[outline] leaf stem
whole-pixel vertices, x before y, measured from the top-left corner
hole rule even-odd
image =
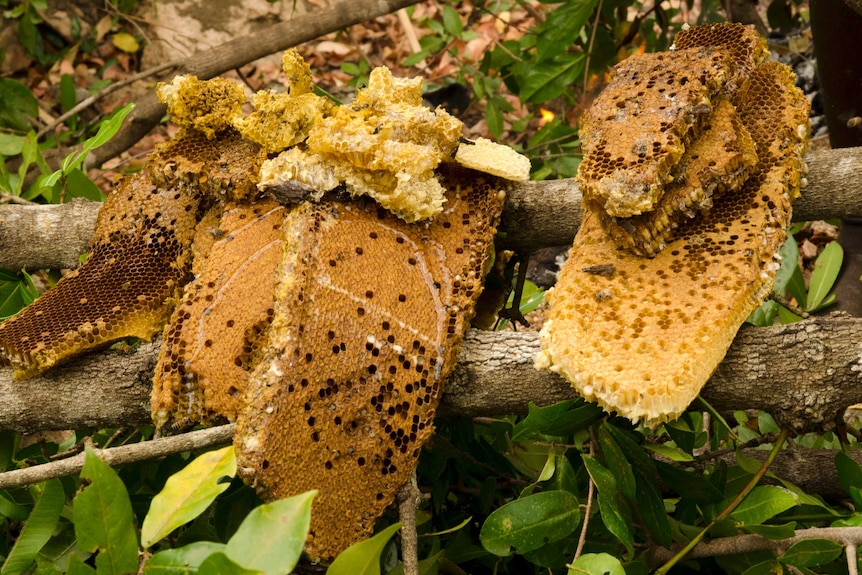
[[[761,466],[741,492],[703,529],[685,546],[663,565],[655,571],[655,575],[664,575],[690,552],[705,536],[715,523],[728,517],[733,511],[738,506],[757,484],[771,465],[783,446],[789,434],[788,430],[782,430],[768,456]]]

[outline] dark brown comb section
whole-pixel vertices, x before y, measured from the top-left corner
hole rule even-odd
[[[183,429],[198,423],[210,424],[223,419],[234,420],[243,400],[249,373],[255,363],[265,333],[273,317],[276,270],[282,258],[282,225],[285,209],[273,200],[263,200],[255,203],[228,204],[221,215],[218,227],[209,228],[203,223],[195,241],[196,248],[205,243],[208,235],[214,240],[203,256],[196,278],[186,286],[182,302],[175,310],[166,328],[153,382],[152,413],[157,428]]]
[[[99,214],[89,257],[82,267],[64,277],[58,284],[13,318],[0,325],[0,351],[5,362],[14,368],[16,377],[27,377],[44,371],[61,361],[125,337],[148,339],[161,330],[170,312],[170,300],[176,297],[190,270],[190,250],[200,197],[181,186],[161,188],[154,186],[144,174],[124,180],[108,198]]]
[[[276,294],[275,316],[263,359],[251,379],[247,407],[239,415],[235,443],[242,476],[268,498],[280,498],[315,488],[321,491],[314,504],[307,552],[315,559],[329,560],[349,545],[370,534],[376,520],[412,473],[422,444],[430,435],[443,381],[454,366],[462,338],[479,293],[504,195],[498,179],[467,170],[443,167],[441,180],[448,191],[444,212],[427,223],[408,224],[370,202],[303,204],[285,219],[286,250]]]

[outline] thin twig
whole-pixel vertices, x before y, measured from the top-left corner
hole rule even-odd
[[[684,547],[680,550],[667,562],[655,571],[655,575],[664,575],[674,566],[688,555],[703,539],[715,523],[728,517],[733,511],[745,498],[757,484],[769,468],[790,434],[787,430],[782,430],[769,455],[748,483],[726,507]]]
[[[403,575],[419,575],[418,552],[418,536],[416,526],[416,512],[422,500],[422,494],[418,488],[415,470],[409,480],[399,490],[397,495],[399,519],[402,525],[401,530]]]
[[[63,122],[70,117],[91,106],[106,96],[128,85],[140,80],[156,74],[170,68],[178,67],[182,64],[182,60],[178,60],[159,65],[131,76],[108,86],[78,103],[68,111],[58,117],[50,124],[38,132],[37,137],[39,140],[55,129]]]
[[[593,49],[600,18],[603,0],[599,0],[596,10],[596,14],[586,55],[583,85],[582,86],[582,104],[587,93],[587,84],[589,76],[589,69],[592,50]]]
[[[588,492],[586,506],[584,512],[584,518],[576,550],[572,562],[573,565],[581,555],[585,545],[586,537],[595,489],[595,485],[590,475],[588,483]],[[595,452],[597,441],[595,434],[595,424],[589,427],[590,439],[590,444],[589,451],[592,456]]]
[[[167,456],[173,454],[228,443],[232,440],[235,423],[164,438],[106,449],[95,450],[98,456],[108,464],[114,466]],[[71,475],[80,472],[84,463],[85,453],[70,458],[12,471],[0,473],[0,490],[25,486],[49,479]]]

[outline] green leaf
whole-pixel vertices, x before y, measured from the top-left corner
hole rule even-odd
[[[786,288],[787,293],[793,297],[796,301],[798,306],[802,309],[807,309],[807,294],[804,279],[801,271],[797,265],[794,269],[787,283]]]
[[[457,38],[461,36],[463,32],[463,24],[457,10],[451,4],[443,4],[442,9],[442,15],[444,28],[447,33]]]
[[[223,552],[217,552],[208,556],[199,566],[198,572],[202,574],[235,575],[260,575],[264,572],[257,570],[244,568],[232,560]]]
[[[798,244],[792,234],[788,234],[787,238],[779,252],[781,260],[781,264],[775,275],[774,287],[774,291],[780,294],[783,294],[794,270],[798,268],[798,261],[799,257]]]
[[[746,322],[758,327],[767,327],[773,325],[775,319],[778,314],[778,310],[779,304],[775,301],[770,299],[765,301],[755,310],[754,310],[746,320]]]
[[[626,573],[620,561],[615,557],[606,553],[599,553],[595,554],[589,553],[580,556],[570,567],[568,571],[568,575],[625,575]]]
[[[604,423],[599,427],[598,436],[598,441],[603,453],[607,467],[613,475],[622,494],[630,500],[634,502],[636,499],[636,487],[635,478],[631,467],[617,444],[614,442],[606,428],[610,424]]]
[[[535,434],[558,435],[562,435],[562,433],[555,433],[551,429],[560,419],[564,418],[573,404],[575,400],[567,400],[547,406],[540,407],[530,402],[528,405],[528,413],[526,417],[515,425],[512,431],[511,438],[512,442],[516,442],[527,438]]]
[[[234,478],[236,471],[236,460],[233,445],[220,449],[202,454],[177,473],[169,477],[162,491],[153,497],[149,511],[144,519],[141,531],[141,544],[145,549],[165,537],[178,527],[196,518],[214,501],[217,496],[229,487],[230,481],[220,481],[224,477]]]
[[[809,283],[806,311],[812,312],[825,307],[824,301],[832,288],[841,268],[843,260],[843,249],[837,241],[831,241],[816,259]]]
[[[0,78],[0,127],[4,127],[21,132],[27,132],[31,127],[28,117],[34,118],[38,116],[38,102],[26,85],[14,80],[6,78]]]
[[[7,157],[16,155],[21,153],[26,137],[7,133],[0,133],[0,156],[4,156]]]
[[[80,166],[90,151],[104,144],[112,138],[120,128],[124,119],[131,111],[134,107],[134,104],[128,104],[116,110],[100,124],[97,134],[85,141],[80,152],[71,154],[64,159],[61,170],[54,172],[43,184],[47,187],[51,187],[58,181],[61,175],[68,175],[72,169]]]
[[[759,524],[772,517],[797,505],[799,499],[796,495],[785,488],[767,485],[755,487],[743,500],[730,517],[741,524]]]
[[[51,537],[55,530],[65,502],[65,495],[62,485],[58,479],[52,479],[42,483],[42,492],[19,535],[0,570],[0,575],[16,575],[25,571],[34,561],[38,553]]]
[[[742,530],[747,533],[755,534],[768,539],[778,540],[793,537],[795,533],[796,522],[789,522],[789,523],[778,525],[746,525],[742,526]]]
[[[288,573],[293,570],[301,554],[307,538],[310,522],[312,501],[318,492],[313,490],[295,496],[279,500],[256,507],[248,515],[226,545],[225,554],[237,563],[247,568],[255,569],[268,574]]]
[[[214,553],[223,552],[226,545],[209,541],[200,541],[179,548],[163,550],[151,556],[145,564],[143,572],[147,575],[182,575],[196,573],[205,559]]]
[[[105,196],[95,183],[91,180],[78,168],[73,168],[67,176],[65,182],[65,197],[67,201],[74,198],[82,197],[92,201],[100,202],[104,200]]]
[[[597,499],[602,520],[606,527],[626,548],[630,556],[634,556],[632,525],[631,519],[623,514],[623,509],[618,503],[616,493],[611,493],[599,491]]]
[[[138,566],[138,546],[133,520],[132,508],[126,488],[115,472],[88,447],[81,475],[81,489],[75,498],[73,504],[75,533],[79,550],[98,553],[96,560],[97,571],[101,574],[111,574],[136,573]]]
[[[571,86],[583,71],[585,60],[584,54],[560,54],[552,59],[540,63],[525,61],[513,66],[513,71],[520,76],[520,86],[519,97],[522,102],[539,103],[545,102],[559,96]]]
[[[548,13],[547,19],[537,37],[537,58],[539,63],[550,59],[564,52],[579,34],[588,21],[593,12],[598,0],[570,0]]]
[[[383,551],[391,538],[401,527],[401,523],[394,523],[367,540],[354,544],[338,555],[326,571],[326,575],[380,575],[380,559]]]
[[[668,548],[672,543],[672,530],[661,494],[653,481],[638,473],[636,477],[637,487],[636,499],[632,501],[637,507],[642,517],[647,530],[651,533],[656,543]]]
[[[839,483],[844,491],[850,495],[850,487],[862,488],[862,466],[842,451],[837,451],[835,458],[835,462]]]
[[[67,570],[65,575],[97,575],[97,571],[88,565],[75,553],[73,553],[70,558]]]
[[[819,565],[831,562],[839,557],[843,550],[843,546],[837,542],[827,539],[811,539],[800,541],[792,545],[785,553],[777,558],[781,563],[798,567],[807,567]]]
[[[586,454],[582,454],[582,459],[589,474],[596,486],[599,492],[606,492],[609,494],[617,492],[617,482],[613,473],[591,456]]]
[[[580,523],[580,511],[578,497],[566,491],[545,491],[512,501],[500,507],[490,514],[482,526],[479,537],[483,547],[491,553],[500,556],[510,555],[514,552],[525,553],[539,548],[546,544],[563,539],[572,533]]]
[[[711,483],[695,473],[679,469],[667,463],[656,461],[655,464],[659,475],[667,485],[683,497],[698,503],[715,503],[723,500],[723,494]]]

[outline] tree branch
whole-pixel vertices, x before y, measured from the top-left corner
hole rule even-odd
[[[92,235],[99,204],[80,200],[69,204],[29,206],[13,205],[0,205],[0,266],[12,269],[68,268],[77,267],[79,255],[85,251]],[[580,224],[582,214],[580,189],[573,179],[512,183],[502,217],[501,231],[506,233],[499,241],[503,247],[530,252],[542,247],[570,244]],[[794,205],[794,219],[801,221],[831,218],[862,213],[862,147],[812,152],[806,156],[809,167],[809,185],[804,194]]]
[[[810,429],[829,428],[845,407],[862,401],[862,319],[836,315],[813,318],[794,324],[766,328],[742,327],[727,355],[701,394],[717,410],[728,413],[742,409],[762,409],[771,413],[782,424],[798,432]],[[0,429],[23,432],[90,427],[150,424],[149,403],[151,381],[159,344],[148,342],[130,354],[111,350],[90,354],[67,365],[26,381],[13,381],[9,368],[0,371]],[[559,375],[534,369],[532,360],[540,345],[536,332],[487,332],[472,330],[467,334],[458,365],[449,379],[440,409],[441,416],[465,415],[469,416],[523,413],[530,402],[543,405],[579,396]]]
[[[216,445],[232,443],[235,424],[230,424],[186,433],[179,435],[146,441],[105,449],[95,449],[96,454],[108,465],[116,466],[163,457],[173,454]],[[0,473],[0,490],[13,488],[36,483],[52,478],[72,475],[82,470],[86,454],[81,453],[72,457],[26,468]]]

